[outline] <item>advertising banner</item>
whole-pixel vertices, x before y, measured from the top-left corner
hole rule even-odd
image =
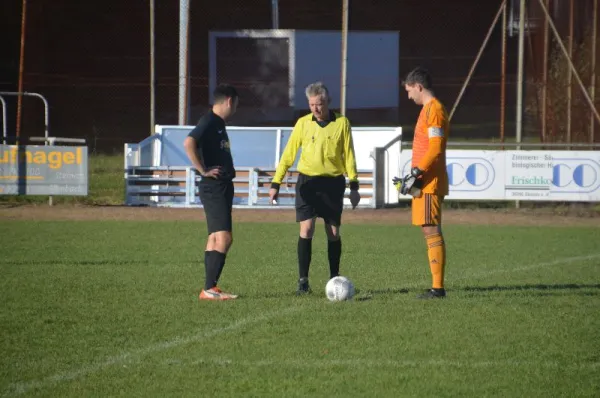
[[[84,196],[88,194],[88,164],[87,147],[76,146],[45,146],[27,145],[23,146],[11,145],[0,145],[0,195],[63,195]]]
[[[600,201],[600,151],[557,151],[553,150],[519,151],[453,150],[447,150],[447,168],[449,184],[449,194],[446,199],[467,200],[516,200],[557,201]],[[405,150],[401,152],[400,175],[404,176],[411,170],[412,150]]]

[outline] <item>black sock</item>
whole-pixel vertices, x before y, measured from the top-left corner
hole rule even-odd
[[[298,254],[299,276],[301,278],[308,278],[310,264],[311,260],[312,250],[312,238],[305,238],[299,237],[298,242]]]
[[[219,280],[225,264],[226,257],[226,253],[222,253],[218,251],[215,251],[213,255],[214,256],[216,257],[218,266],[218,270],[215,281],[215,284],[217,284]]]
[[[330,269],[330,278],[332,278],[339,275],[339,269],[341,254],[341,239],[336,241],[328,240],[328,257]]]
[[[219,271],[219,259],[216,251],[205,251],[205,290],[211,289],[216,286],[216,282]]]

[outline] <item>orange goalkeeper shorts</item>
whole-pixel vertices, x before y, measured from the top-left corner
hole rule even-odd
[[[425,225],[440,225],[442,220],[442,204],[445,196],[440,196],[436,194],[431,194],[425,193],[420,196],[412,199],[412,224],[420,226]]]

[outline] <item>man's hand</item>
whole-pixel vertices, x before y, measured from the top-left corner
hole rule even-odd
[[[273,205],[278,203],[277,202],[279,191],[279,184],[277,184],[273,183],[269,191],[269,203]]]
[[[403,179],[399,179],[398,177],[394,177],[392,181],[401,194],[405,195],[409,194],[411,189],[414,185],[417,180],[423,173],[419,168],[413,167],[410,173],[406,175]]]
[[[354,210],[359,203],[361,198],[361,197],[358,191],[359,190],[351,190],[349,195],[350,201],[352,205],[352,207]]]
[[[204,178],[211,178],[218,179],[221,173],[221,168],[218,166],[216,166],[203,171],[204,172],[200,172],[200,175]]]

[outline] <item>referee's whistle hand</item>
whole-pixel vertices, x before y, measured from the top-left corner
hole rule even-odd
[[[351,190],[349,196],[351,204],[353,209],[357,208],[356,207],[359,203],[361,198],[359,193],[358,190]]]
[[[278,195],[278,190],[274,188],[271,188],[269,191],[269,203],[271,204],[275,204],[278,202],[276,202]]]

